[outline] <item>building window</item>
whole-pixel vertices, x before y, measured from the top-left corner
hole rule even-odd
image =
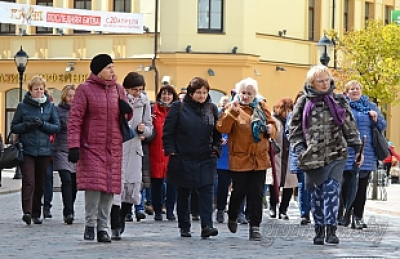
[[[120,12],[131,13],[131,0],[114,0],[114,11],[116,12]]]
[[[53,29],[49,27],[37,27],[36,29],[36,33],[52,33],[53,31]],[[47,6],[53,6],[53,0],[37,0],[36,3],[36,5]]]
[[[5,136],[8,136],[10,128],[11,128],[11,123],[18,104],[20,102],[19,97],[19,88],[15,88],[7,91],[6,90],[5,97],[5,125]],[[23,99],[28,90],[22,89],[22,97]]]
[[[16,28],[17,27],[13,24],[0,23],[0,34],[15,34]],[[15,3],[15,0],[7,0],[3,1],[6,2]]]
[[[314,40],[315,22],[315,0],[309,0],[308,13],[308,39],[310,40]]]
[[[216,32],[218,33],[223,32],[223,0],[199,0],[198,9],[198,32]]]
[[[393,7],[391,6],[387,6],[386,4],[385,9],[385,14],[384,18],[385,24],[388,24],[392,22],[391,19],[391,13],[393,9]]]
[[[371,3],[367,2],[365,2],[365,25],[366,25],[368,20],[372,18],[370,14],[372,13],[370,13],[371,9]]]
[[[82,9],[91,10],[92,8],[92,1],[90,0],[74,0],[74,8],[77,9]],[[81,30],[74,30],[74,33],[90,33],[89,31]]]
[[[343,21],[344,27],[344,31],[348,31],[349,29],[348,25],[349,21],[349,0],[344,0],[344,16]]]

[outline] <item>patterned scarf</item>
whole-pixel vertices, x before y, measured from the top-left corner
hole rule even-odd
[[[310,97],[306,104],[304,108],[303,115],[303,121],[302,126],[303,134],[305,135],[307,131],[308,126],[308,118],[315,107],[317,102],[323,100],[328,106],[330,113],[333,118],[334,122],[337,126],[342,126],[346,118],[346,110],[340,106],[338,104],[333,98],[332,94],[334,87],[331,87],[327,92],[323,93],[318,92],[310,86],[306,86],[307,93],[311,92],[316,97]]]
[[[173,102],[169,103],[167,103],[163,102],[160,98],[158,101],[157,99],[157,103],[161,106],[163,107],[170,108],[172,106]]]
[[[258,143],[261,139],[259,135],[259,133],[263,133],[267,131],[266,122],[266,116],[264,112],[259,108],[259,100],[256,98],[254,98],[253,102],[248,105],[252,108],[253,108],[253,113],[251,117],[251,124],[253,135],[253,139],[255,143]]]
[[[350,107],[356,109],[356,110],[361,112],[365,114],[368,114],[370,110],[369,101],[369,100],[368,96],[364,95],[362,95],[359,100],[354,101],[350,100],[347,96],[346,98],[349,103]]]

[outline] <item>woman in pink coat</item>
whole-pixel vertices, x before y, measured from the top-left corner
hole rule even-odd
[[[110,212],[114,194],[119,194],[121,190],[122,139],[119,117],[120,112],[125,113],[128,120],[132,117],[132,109],[128,103],[123,107],[119,107],[119,98],[126,100],[123,87],[116,83],[113,62],[110,56],[106,54],[99,54],[93,58],[90,65],[91,73],[88,79],[77,88],[75,98],[70,110],[68,125],[68,135],[69,161],[77,163],[77,180],[78,190],[85,190],[85,215],[86,223],[84,235],[84,240],[94,240],[94,228],[97,221],[97,242],[112,242],[107,232],[107,225],[110,220]]]

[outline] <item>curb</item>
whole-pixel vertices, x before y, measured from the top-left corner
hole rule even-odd
[[[400,216],[400,212],[398,211],[394,211],[382,209],[380,209],[372,207],[366,205],[365,208],[365,209],[376,213],[389,215],[396,216]]]
[[[18,189],[8,189],[0,190],[0,195],[10,194],[11,193],[20,192],[21,190],[21,188],[16,188]]]

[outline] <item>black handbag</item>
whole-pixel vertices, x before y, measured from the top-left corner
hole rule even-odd
[[[134,138],[134,134],[133,130],[129,127],[128,122],[125,118],[125,113],[121,112],[121,106],[127,103],[126,102],[126,101],[120,98],[120,96],[119,87],[117,86],[116,85],[119,96],[118,103],[120,110],[119,118],[120,122],[120,128],[123,139],[123,142],[125,142],[133,138]]]
[[[18,140],[14,142],[10,142],[10,140],[11,132],[10,132],[7,138],[7,142],[6,143],[12,143],[7,147],[5,148],[2,147],[0,151],[0,169],[5,169],[3,168],[10,169],[19,166],[23,163],[23,157],[24,159],[23,152],[23,145]]]
[[[389,146],[386,139],[383,135],[381,131],[377,128],[376,124],[374,122],[373,131],[373,143],[374,149],[378,159],[379,160],[381,161],[388,157],[390,153],[389,148]]]

